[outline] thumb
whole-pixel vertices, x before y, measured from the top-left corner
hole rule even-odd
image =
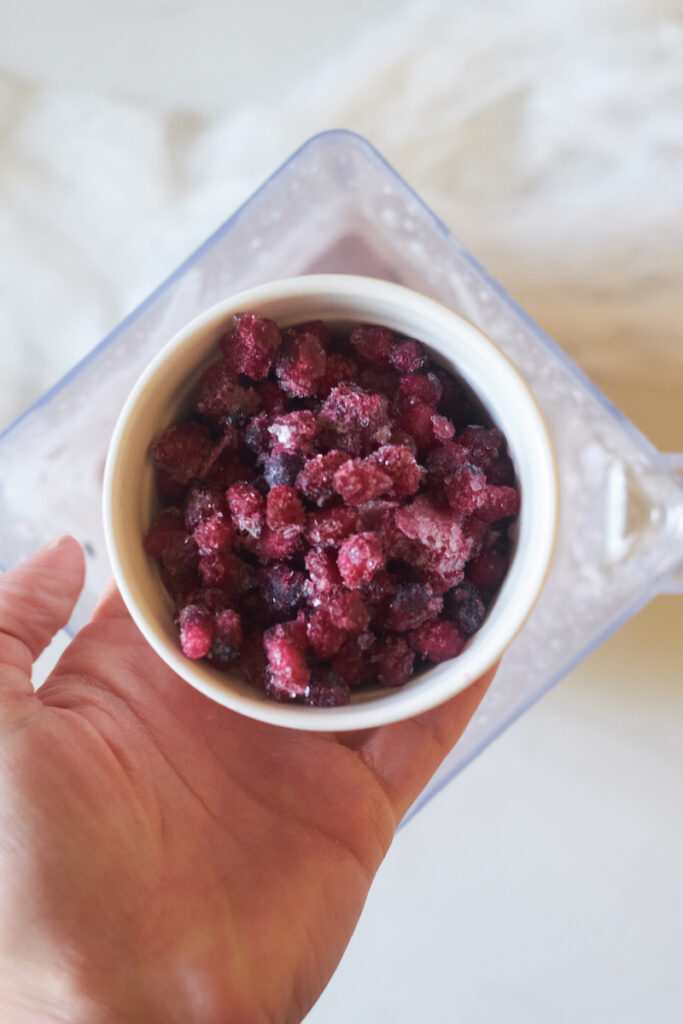
[[[0,577],[0,665],[18,669],[30,680],[32,663],[37,658],[60,628],[67,623],[83,585],[85,569],[83,553],[77,541],[67,535],[40,549],[25,562]],[[0,673],[0,689],[4,688],[3,679],[11,680],[16,678],[14,673]]]

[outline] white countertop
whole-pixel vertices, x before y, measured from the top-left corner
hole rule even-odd
[[[351,127],[369,136],[494,274],[661,448],[683,450],[680,268],[683,258],[683,4],[668,0],[578,0],[418,4],[403,15],[387,2],[263,4],[271,13],[217,0],[121,0],[110,2],[26,0],[6,5],[0,19],[0,244],[11,256],[0,269],[0,425],[6,423],[94,343],[304,139],[323,127]],[[381,871],[361,923],[338,973],[309,1019],[316,1024],[401,1022],[541,1024],[675,1022],[683,1019],[683,819],[681,598],[665,597],[645,609],[490,748],[400,834]],[[288,24],[297,22],[296,41],[283,44]],[[371,32],[353,44],[357,27]]]

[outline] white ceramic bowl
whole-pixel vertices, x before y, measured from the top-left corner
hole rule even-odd
[[[171,339],[140,377],[121,412],[111,440],[104,479],[104,518],[107,543],[116,582],[137,626],[162,659],[193,686],[216,701],[253,718],[288,727],[316,730],[357,730],[410,717],[439,704],[468,686],[499,659],[527,618],[541,590],[553,551],[557,514],[557,482],[555,461],[546,425],[524,380],[506,356],[472,324],[437,302],[393,283],[347,275],[315,275],[270,283],[236,295],[208,310]],[[216,341],[237,311],[252,311],[275,320],[281,326],[317,318],[333,323],[376,322],[423,341],[440,363],[465,379],[507,438],[521,492],[521,507],[515,551],[508,574],[486,620],[458,658],[433,667],[398,689],[373,689],[355,693],[349,706],[325,709],[271,702],[242,680],[185,657],[180,650],[172,616],[172,602],[162,587],[155,564],[143,551],[142,538],[158,509],[148,445],[189,407],[189,397],[204,367],[217,358]]]

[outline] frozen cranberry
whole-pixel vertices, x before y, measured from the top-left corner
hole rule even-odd
[[[423,345],[415,339],[405,339],[395,343],[389,355],[389,362],[400,374],[415,373],[422,369],[426,362],[426,354]]]
[[[318,427],[315,415],[309,410],[300,410],[279,415],[273,420],[268,429],[274,443],[284,451],[306,454],[311,451],[317,433]]]
[[[268,380],[264,380],[258,386],[258,393],[261,403],[261,408],[268,413],[274,415],[284,411],[287,407],[289,399],[287,395],[281,390],[275,382]]]
[[[246,483],[234,483],[227,491],[226,498],[234,527],[239,533],[257,539],[261,536],[265,521],[265,500],[255,487]]]
[[[495,462],[504,448],[505,440],[503,435],[498,429],[475,425],[471,425],[456,436],[457,443],[467,450],[467,461],[481,468],[485,471]]]
[[[311,582],[316,589],[323,594],[341,583],[341,579],[334,556],[329,550],[312,548],[308,551],[305,557],[305,563]]]
[[[468,450],[454,441],[447,441],[440,444],[429,452],[426,459],[426,466],[430,483],[434,484],[440,489],[447,480],[455,473],[458,468],[467,462]]]
[[[157,559],[161,559],[170,545],[179,537],[183,541],[187,534],[183,514],[179,508],[171,507],[161,512],[161,513],[147,531],[144,538],[144,548],[147,553]]]
[[[335,673],[331,670],[324,670],[318,669],[314,674],[303,698],[303,703],[315,707],[334,707],[348,705],[350,698],[350,690],[348,685]]]
[[[352,331],[350,337],[351,343],[359,354],[369,362],[381,366],[388,366],[391,351],[394,343],[394,336],[392,331],[385,327],[377,325],[361,325]]]
[[[323,390],[323,394],[341,383],[352,383],[358,379],[359,371],[358,363],[352,358],[341,353],[328,353],[327,358]]]
[[[462,568],[472,555],[475,538],[464,529],[463,517],[449,509],[439,508],[431,498],[425,495],[418,495],[411,503],[404,506],[395,513],[395,521],[400,531],[410,538],[419,542],[428,554],[431,567],[442,574]]]
[[[373,500],[392,487],[392,479],[375,463],[358,459],[352,459],[342,464],[334,474],[333,483],[334,488],[349,505],[358,506]]]
[[[363,600],[373,619],[377,616],[378,620],[382,622],[383,612],[389,600],[394,594],[396,590],[396,583],[390,574],[385,569],[381,569],[374,574],[370,582],[362,586],[360,590]]]
[[[409,374],[402,377],[399,387],[401,396],[401,400],[404,405],[419,402],[433,407],[437,406],[442,394],[442,386],[437,376],[432,373],[423,373],[419,374]]]
[[[324,598],[324,606],[337,626],[342,629],[351,632],[361,632],[366,629],[369,623],[369,614],[361,596],[357,591],[350,591],[339,588],[329,592]]]
[[[307,540],[313,546],[338,546],[342,540],[354,531],[357,518],[356,510],[348,507],[335,507],[308,514],[305,535]]]
[[[335,624],[329,612],[321,608],[311,614],[307,627],[307,636],[310,646],[319,657],[328,658],[337,653],[348,635],[345,631]]]
[[[413,437],[419,452],[427,451],[436,444],[434,434],[432,420],[434,413],[433,407],[424,403],[416,401],[405,408],[402,414],[400,422],[401,427]]]
[[[475,587],[470,583],[464,583],[447,592],[444,598],[444,613],[446,617],[455,622],[465,637],[472,635],[482,626],[486,613],[486,606]]]
[[[193,477],[198,475],[212,447],[211,435],[206,427],[193,421],[187,421],[170,427],[153,443],[151,450],[157,466],[163,469],[181,484],[188,484]]]
[[[457,468],[445,488],[446,497],[451,508],[463,515],[473,515],[486,522],[492,522],[517,514],[519,510],[519,494],[514,488],[505,486],[498,487],[488,484],[483,470],[469,463]]]
[[[268,662],[266,688],[273,696],[293,699],[304,694],[310,678],[310,672],[304,655],[300,648],[285,631],[276,626],[266,631],[263,636],[264,645]]]
[[[414,629],[438,615],[441,611],[443,604],[442,598],[434,595],[431,587],[425,584],[415,584],[398,586],[395,594],[389,602],[386,626],[393,631],[402,632]]]
[[[182,651],[188,658],[198,659],[206,656],[210,652],[214,631],[214,620],[210,611],[204,607],[196,604],[190,604],[183,608],[178,617],[179,638]]]
[[[234,598],[242,597],[255,586],[255,571],[253,567],[245,562],[232,552],[226,550],[214,551],[202,556],[199,563],[199,570],[206,587],[221,587]]]
[[[323,404],[320,417],[322,425],[332,431],[336,438],[336,446],[357,455],[367,454],[375,444],[381,444],[387,441],[391,432],[388,400],[383,396],[369,394],[358,386],[346,384],[333,388]]]
[[[298,494],[295,488],[285,485],[278,485],[269,491],[266,501],[266,522],[271,530],[299,533],[303,530],[305,519],[305,513]]]
[[[228,608],[215,615],[213,638],[209,654],[209,660],[215,667],[223,669],[232,663],[239,653],[242,640],[242,631],[240,615],[235,611]]]
[[[312,335],[320,344],[325,350],[329,342],[328,332],[325,323],[321,320],[314,320],[301,323],[285,328],[281,331],[282,339],[285,344],[294,339],[307,335]]]
[[[261,560],[268,560],[287,559],[295,556],[301,548],[301,533],[285,530],[273,530],[266,526],[258,543],[255,548],[256,553]]]
[[[382,685],[388,687],[396,687],[403,686],[412,676],[415,654],[403,638],[390,636],[382,639],[379,643],[373,657],[374,664],[378,682]]]
[[[227,362],[223,361],[211,365],[204,372],[201,379],[196,405],[197,411],[216,423],[228,422],[240,425],[261,406],[261,401],[254,389],[242,387],[235,378],[234,372]]]
[[[297,453],[276,447],[266,456],[263,462],[263,476],[269,488],[273,488],[280,485],[294,486],[298,476],[303,466],[303,457]]]
[[[507,571],[508,561],[507,557],[493,550],[483,552],[483,553],[469,563],[466,571],[467,579],[478,588],[486,592],[490,592],[496,589],[501,583]]]
[[[436,414],[431,416],[432,432],[434,437],[437,442],[446,442],[452,439],[455,433],[455,427],[451,420],[442,415]]]
[[[287,339],[278,354],[275,367],[281,389],[292,397],[303,397],[315,395],[321,392],[326,370],[326,351],[320,340],[312,333],[301,333],[296,336]]]
[[[256,380],[262,380],[267,377],[281,342],[280,330],[273,321],[250,313],[240,313],[235,315],[233,332],[222,339],[221,346],[229,364],[233,366],[236,371]]]
[[[207,486],[220,488],[224,493],[234,482],[251,480],[254,475],[253,470],[248,466],[244,465],[234,451],[226,450],[215,460],[209,471],[204,474],[203,481]]]
[[[407,447],[399,445],[384,445],[369,457],[369,461],[375,464],[391,479],[393,494],[399,497],[404,497],[414,494],[419,490],[423,475],[423,471],[418,464],[412,451]]]
[[[337,562],[340,574],[345,585],[351,589],[357,589],[370,582],[377,571],[384,567],[385,559],[381,544],[373,533],[368,532],[354,534],[345,539],[340,547]]]
[[[446,620],[438,620],[425,624],[411,632],[409,636],[409,641],[414,650],[422,657],[435,663],[439,663],[458,656],[464,647],[464,639],[457,625],[453,622]]]
[[[250,418],[243,431],[243,439],[246,446],[256,455],[260,455],[268,451],[271,445],[271,436],[269,431],[269,427],[271,422],[271,415],[266,412],[262,412]]]
[[[335,472],[348,460],[348,453],[337,450],[333,450],[325,454],[319,454],[306,461],[295,482],[298,489],[306,499],[320,506],[325,505],[334,495],[333,481]]]
[[[301,572],[293,569],[284,563],[280,562],[269,566],[261,571],[259,586],[259,594],[266,617],[271,621],[275,619],[287,619],[292,617],[303,602],[305,577]]]
[[[235,534],[232,524],[225,518],[221,512],[217,512],[210,518],[198,524],[194,531],[193,535],[199,551],[202,555],[225,548],[231,547],[235,538]]]
[[[375,635],[370,632],[362,632],[348,638],[335,656],[331,660],[331,669],[344,680],[347,685],[353,688],[374,680],[375,670],[372,659],[377,640]]]

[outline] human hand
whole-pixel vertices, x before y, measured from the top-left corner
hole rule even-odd
[[[356,734],[323,734],[283,729],[247,719],[207,699],[176,676],[144,641],[115,591],[109,593],[36,694],[31,685],[32,662],[69,618],[83,582],[83,556],[75,540],[64,538],[0,579],[0,1018],[13,1024],[68,1020],[69,1024],[228,1024],[283,1024],[300,1020],[323,990],[349,941],[374,876],[400,820],[466,726],[490,682],[493,671],[443,706],[411,720]]]

